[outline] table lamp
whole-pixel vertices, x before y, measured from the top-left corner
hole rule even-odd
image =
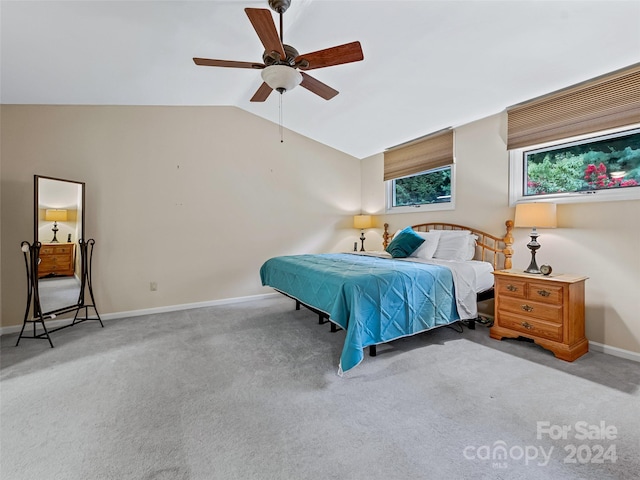
[[[531,239],[527,246],[531,251],[531,261],[524,273],[535,274],[541,274],[535,259],[536,251],[541,247],[537,240],[538,234],[536,228],[554,228],[557,226],[556,213],[556,205],[552,203],[527,203],[523,204],[517,204],[515,214],[514,227],[532,227],[530,235]]]
[[[57,225],[57,221],[67,221],[67,209],[46,209],[45,214],[45,221],[53,221],[54,225],[52,230],[54,234],[53,238],[50,243],[60,243],[57,239],[57,232],[58,230]]]
[[[365,251],[364,246],[365,237],[364,234],[364,229],[371,228],[373,225],[373,219],[371,215],[355,215],[353,223],[355,229],[361,229],[361,234],[360,238],[361,242],[361,247],[360,251]]]

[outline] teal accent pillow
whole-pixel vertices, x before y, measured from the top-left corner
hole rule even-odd
[[[407,227],[398,233],[387,247],[386,251],[391,254],[393,258],[405,258],[411,255],[425,240],[425,239],[413,231],[411,227]]]

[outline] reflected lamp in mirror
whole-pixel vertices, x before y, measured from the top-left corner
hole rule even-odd
[[[365,237],[364,234],[364,230],[373,227],[373,217],[370,215],[355,215],[353,219],[353,224],[354,228],[361,230],[361,234],[360,238],[361,242],[361,247],[360,251],[365,251],[364,246]]]
[[[57,239],[57,231],[58,233],[57,222],[60,221],[67,221],[67,209],[46,209],[45,214],[45,221],[53,221],[54,223],[52,230],[54,234],[53,238],[49,243],[59,243]]]
[[[537,228],[556,228],[557,224],[556,213],[556,205],[552,203],[527,203],[525,204],[517,204],[515,213],[514,226],[515,228],[529,227],[533,228],[530,234],[531,239],[527,246],[531,252],[531,261],[525,272],[532,274],[542,274],[535,259],[536,251],[540,248],[540,244],[536,241],[538,237]]]

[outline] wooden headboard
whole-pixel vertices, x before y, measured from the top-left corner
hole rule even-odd
[[[495,270],[512,268],[512,258],[513,252],[512,245],[514,240],[512,235],[513,225],[512,219],[505,222],[506,230],[506,234],[501,237],[497,236],[469,227],[455,224],[443,223],[426,223],[411,226],[414,231],[425,232],[433,230],[469,230],[478,237],[476,249],[476,254],[474,259],[484,261],[491,262]],[[388,231],[389,223],[384,223],[383,246],[386,249],[394,234]]]

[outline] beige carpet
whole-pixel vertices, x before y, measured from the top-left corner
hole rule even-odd
[[[344,333],[330,333],[328,325],[318,325],[315,315],[305,310],[295,311],[293,301],[277,297],[248,303],[107,321],[103,330],[97,323],[86,323],[54,333],[54,350],[44,341],[24,340],[15,348],[16,334],[1,338],[1,478],[14,480],[183,479],[535,479],[632,479],[640,470],[640,369],[637,363],[592,352],[573,363],[562,362],[530,342],[490,340],[486,326],[460,334],[446,327],[380,347],[378,357],[369,358],[342,379],[336,373]],[[577,438],[581,426],[594,426],[596,439]],[[549,435],[561,428],[571,428],[566,438]]]

